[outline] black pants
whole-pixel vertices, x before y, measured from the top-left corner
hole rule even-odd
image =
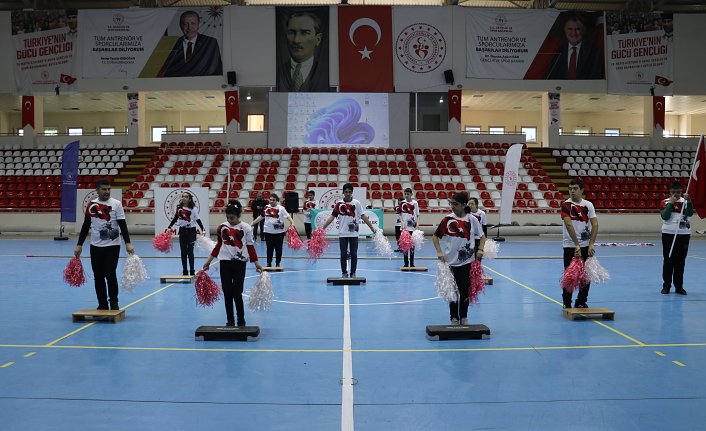
[[[264,219],[258,223],[253,226],[253,237],[256,241],[258,234],[258,229],[260,230],[261,240],[265,240],[264,223]]]
[[[357,268],[357,259],[358,241],[358,237],[339,237],[340,258],[340,262],[342,274],[347,272],[347,258],[348,252],[350,249],[351,269],[351,273],[355,273]]]
[[[187,273],[187,257],[189,267],[192,273],[194,272],[194,247],[196,240],[196,227],[191,228],[179,227],[179,239],[181,254],[181,258],[183,273],[185,276]]]
[[[401,235],[401,226],[395,226],[395,235],[396,241],[399,241],[399,239]]]
[[[90,249],[91,265],[94,275],[95,290],[98,302],[98,307],[102,309],[108,309],[108,304],[113,309],[118,309],[118,284],[116,272],[119,257],[120,247],[119,245],[103,247],[98,247],[91,245]],[[107,282],[107,292],[106,289],[106,280]]]
[[[223,259],[220,263],[220,272],[222,287],[224,298],[228,325],[232,325],[235,323],[233,305],[234,301],[237,315],[237,326],[245,326],[244,311],[244,304],[242,296],[246,269],[246,262],[235,260],[228,261]]]
[[[662,233],[663,257],[663,267],[662,271],[663,283],[663,288],[670,289],[673,281],[675,289],[683,289],[683,279],[686,257],[687,257],[690,238],[690,234],[677,235],[671,257],[669,257],[669,254],[674,236],[673,234],[666,234]]]
[[[276,266],[280,266],[281,259],[282,255],[282,250],[285,232],[277,234],[265,233],[266,246],[267,252],[267,266],[272,266],[273,253],[276,258]]]
[[[312,224],[310,223],[304,223],[304,226],[307,239],[311,239],[312,229]]]
[[[576,300],[576,305],[586,304],[590,286],[590,281],[580,287]],[[564,269],[566,269],[570,264],[574,256],[575,251],[575,247],[565,247],[563,251]],[[562,297],[564,306],[571,309],[572,292],[568,292],[566,289],[562,289]],[[581,248],[581,259],[585,262],[588,257],[588,246]]]
[[[459,302],[449,302],[450,317],[458,319],[467,318],[469,303],[470,273],[471,263],[460,266],[449,266],[452,272],[458,288],[459,296]]]

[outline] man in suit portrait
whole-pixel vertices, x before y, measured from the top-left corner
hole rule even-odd
[[[286,21],[286,43],[289,54],[287,60],[278,64],[277,81],[277,91],[288,92],[322,92],[329,91],[329,85],[328,64],[322,60],[319,50],[323,37],[321,20],[318,15],[311,12],[299,11],[290,14]]]
[[[546,79],[590,80],[597,79],[605,79],[605,74],[601,49],[594,42],[591,37],[586,37],[586,25],[575,15],[569,15],[565,20],[562,28],[564,41],[561,45],[552,62]]]
[[[196,11],[186,11],[180,15],[180,26],[183,36],[178,39],[157,76],[168,77],[203,76],[222,75],[222,64],[219,46],[216,39],[199,33],[200,17]]]

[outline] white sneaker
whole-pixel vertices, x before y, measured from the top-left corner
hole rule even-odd
[[[456,318],[452,318],[451,321],[451,325],[459,325],[459,320]]]
[[[466,318],[461,318],[460,323],[461,325],[465,326],[469,325],[468,319]]]

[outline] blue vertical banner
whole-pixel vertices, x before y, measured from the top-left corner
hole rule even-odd
[[[74,141],[66,146],[63,152],[62,159],[61,202],[61,222],[76,222],[76,208],[77,186],[80,141]]]

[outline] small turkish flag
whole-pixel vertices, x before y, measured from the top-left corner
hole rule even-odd
[[[706,219],[706,148],[704,145],[704,136],[701,135],[692,169],[691,176],[688,184],[687,191],[691,200],[695,210],[701,219]]]
[[[655,84],[664,86],[666,87],[670,85],[673,81],[661,76],[655,75]]]
[[[34,102],[34,96],[22,96],[22,126],[23,128],[28,125],[34,128],[35,121]]]
[[[73,84],[76,80],[77,79],[69,75],[61,74],[60,75],[60,81],[61,83],[65,83],[69,85]]]
[[[653,96],[653,128],[660,127],[663,131],[665,127],[665,97],[661,96]]]
[[[233,120],[239,123],[240,122],[239,115],[239,110],[238,91],[236,90],[224,92],[225,96],[226,125],[228,124]]]
[[[456,119],[460,124],[461,116],[461,100],[462,90],[449,90],[448,95],[448,99],[449,121]]]

